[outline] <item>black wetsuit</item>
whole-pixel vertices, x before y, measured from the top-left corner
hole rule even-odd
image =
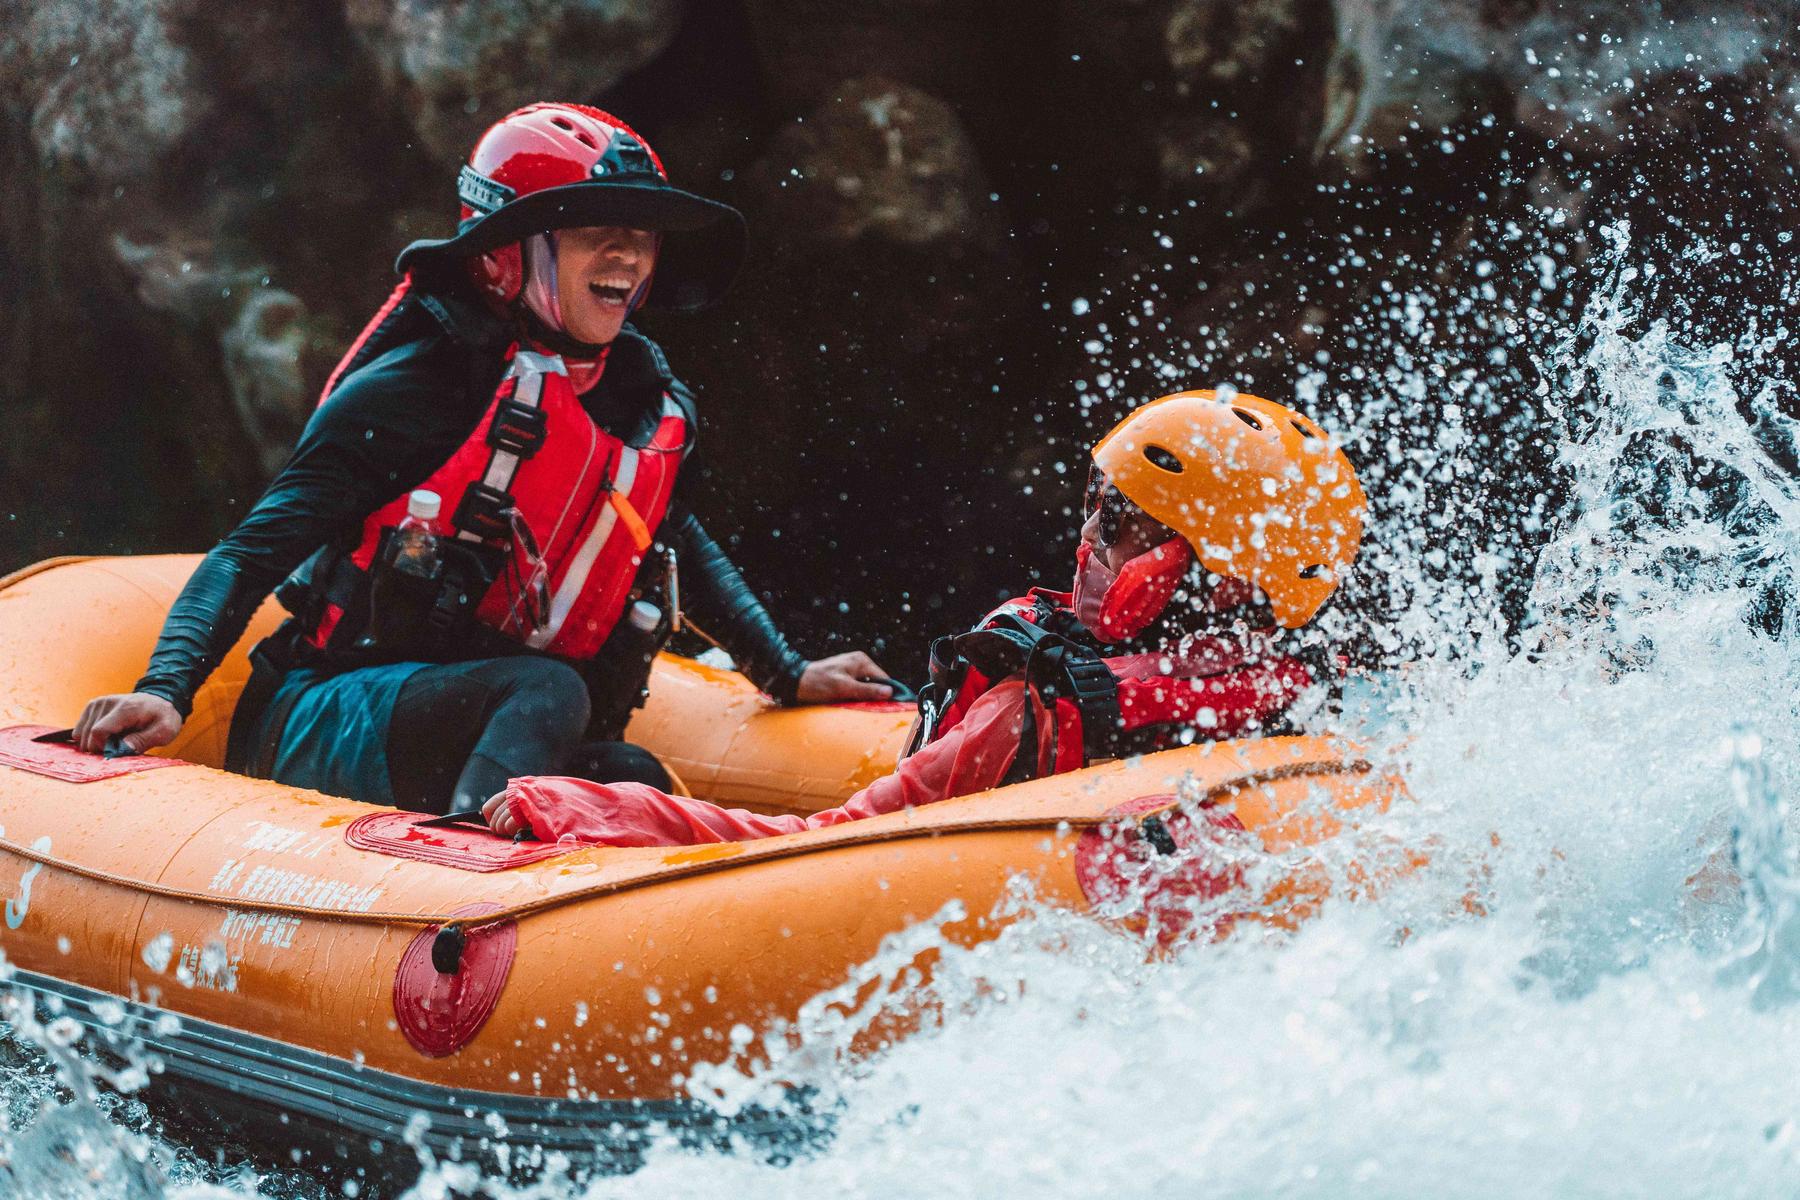
[[[186,717],[196,691],[239,637],[262,600],[322,547],[355,545],[367,516],[425,481],[467,439],[493,399],[513,333],[478,303],[444,293],[409,296],[385,326],[388,349],[347,374],[308,423],[291,458],[239,526],[207,554],[174,605],[138,690],[164,697]],[[473,668],[493,653],[472,647],[469,669],[438,665],[409,681],[394,709],[387,743],[396,799],[411,806],[441,807],[441,761],[457,746],[467,754],[479,748],[466,737],[444,737],[445,706],[466,715],[464,732],[497,747],[531,742],[530,705],[504,704],[521,674],[544,671],[521,664],[484,673]],[[680,565],[683,608],[720,640],[751,679],[781,702],[791,702],[806,661],[789,647],[736,568],[682,503],[685,488],[678,484],[657,540],[674,548]],[[658,417],[664,391],[679,390],[658,347],[628,326],[612,344],[600,381],[580,398],[589,415],[608,432],[623,437]],[[589,763],[612,762],[623,776],[640,776],[637,760],[588,746]],[[299,665],[328,671],[357,664],[331,662],[306,645]],[[566,770],[566,763],[529,763],[529,774]],[[294,648],[296,625],[292,621],[278,637]],[[509,768],[518,770],[532,755],[513,751]]]

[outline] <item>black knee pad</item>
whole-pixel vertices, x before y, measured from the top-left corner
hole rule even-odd
[[[638,782],[666,791],[673,791],[673,780],[656,756],[643,747],[627,742],[587,742],[570,760],[569,774],[599,783]]]

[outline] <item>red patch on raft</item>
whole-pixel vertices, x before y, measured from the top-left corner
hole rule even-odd
[[[464,926],[464,942],[454,972],[442,974],[434,963],[433,946],[442,927],[434,926],[421,931],[402,953],[393,988],[393,1007],[400,1031],[420,1054],[434,1058],[454,1054],[472,1039],[492,1013],[505,986],[516,951],[517,927],[511,920],[491,924]],[[499,910],[497,905],[483,902],[466,906],[450,914],[457,917],[476,917]]]
[[[1196,820],[1177,807],[1173,793],[1138,797],[1107,810],[1108,823],[1084,831],[1076,845],[1075,866],[1078,883],[1090,903],[1107,906],[1136,901],[1136,910],[1123,919],[1126,926],[1140,933],[1153,927],[1159,944],[1165,946],[1192,936],[1222,936],[1235,920],[1237,913],[1211,914],[1207,904],[1243,886],[1243,866],[1227,861],[1211,847],[1223,847],[1225,840],[1247,832],[1237,815],[1215,806],[1204,807]],[[1168,839],[1164,846],[1155,845],[1152,833],[1134,818],[1153,813],[1161,827],[1154,837]],[[1195,928],[1197,917],[1205,911],[1211,916],[1205,929]]]
[[[575,843],[516,841],[475,825],[418,827],[420,822],[432,820],[431,814],[391,811],[370,813],[357,818],[345,830],[346,841],[353,847],[399,858],[417,860],[475,872],[489,872],[525,865],[583,848]]]
[[[166,767],[192,765],[180,759],[146,755],[125,755],[109,759],[82,751],[70,744],[38,742],[34,738],[55,731],[54,727],[42,725],[19,725],[0,730],[0,764],[39,775],[72,783],[88,783]]]

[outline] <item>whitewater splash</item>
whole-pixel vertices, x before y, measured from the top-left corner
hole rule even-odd
[[[1392,747],[1418,801],[1385,825],[1399,840],[1432,847],[1433,863],[1369,904],[1337,906],[1294,936],[1255,931],[1163,961],[1075,916],[1045,914],[974,950],[945,949],[929,996],[948,1016],[941,1026],[847,1072],[843,1051],[857,1023],[824,1006],[798,1050],[736,1088],[801,1078],[842,1099],[842,1123],[828,1149],[790,1165],[665,1149],[635,1178],[595,1183],[583,1195],[627,1195],[640,1188],[697,1196],[817,1194],[1256,1196],[1768,1195],[1800,1184],[1800,1005],[1800,866],[1784,797],[1795,794],[1795,649],[1786,622],[1768,620],[1768,592],[1785,587],[1800,526],[1796,482],[1768,457],[1769,396],[1741,397],[1733,347],[1690,348],[1631,304],[1643,284],[1622,226],[1580,326],[1542,352],[1572,504],[1541,557],[1525,644],[1512,645],[1465,591],[1420,602],[1434,622],[1413,665],[1368,705],[1370,736]],[[1481,454],[1473,437],[1440,442],[1443,457]]]
[[[1296,934],[1244,928],[1223,942],[1147,959],[1142,942],[1070,913],[1038,912],[972,950],[944,944],[937,931],[953,910],[898,937],[844,989],[815,999],[791,1031],[741,1031],[771,1061],[749,1074],[727,1063],[696,1073],[690,1090],[727,1112],[799,1083],[836,1116],[831,1138],[791,1159],[659,1145],[634,1176],[517,1187],[457,1164],[428,1163],[413,1197],[477,1194],[514,1200],[659,1194],[730,1197],[811,1195],[1406,1196],[1767,1196],[1800,1187],[1800,854],[1788,809],[1800,763],[1794,707],[1800,664],[1784,596],[1800,531],[1800,489],[1768,452],[1786,428],[1767,394],[1744,393],[1744,346],[1691,347],[1632,302],[1651,287],[1618,227],[1583,317],[1562,337],[1544,337],[1538,363],[1570,503],[1539,559],[1524,638],[1509,640],[1483,588],[1447,584],[1406,557],[1430,553],[1426,538],[1392,537],[1375,564],[1408,574],[1407,669],[1356,688],[1351,706],[1367,738],[1407,774],[1416,801],[1360,835],[1430,849],[1431,863],[1362,904],[1335,904]],[[50,1070],[15,1067],[6,1171],[36,1170],[74,1196],[298,1196],[302,1183],[216,1176],[177,1157],[90,1090],[71,1054]],[[1468,478],[1484,449],[1453,419],[1425,462],[1409,450],[1386,468]],[[922,1006],[942,1016],[929,1030],[862,1060],[849,1047],[887,1011]],[[928,985],[912,969],[921,949],[940,954]],[[1330,872],[1349,856],[1326,847],[1318,864]]]

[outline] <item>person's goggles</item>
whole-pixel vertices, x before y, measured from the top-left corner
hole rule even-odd
[[[1154,527],[1159,536],[1154,539],[1158,543],[1174,536],[1174,532],[1150,518],[1107,479],[1103,471],[1097,465],[1090,468],[1084,498],[1083,513],[1084,521],[1099,513],[1098,531],[1099,541],[1102,546],[1114,546],[1120,539],[1127,516],[1135,516]]]

